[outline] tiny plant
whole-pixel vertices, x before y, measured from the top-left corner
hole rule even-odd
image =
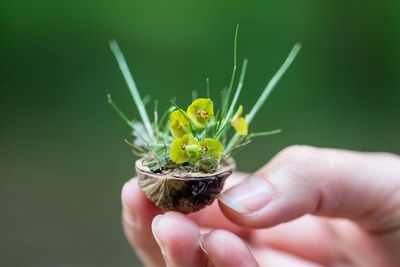
[[[216,171],[222,163],[229,159],[236,150],[248,144],[256,137],[276,134],[282,130],[277,130],[261,132],[251,132],[250,125],[254,117],[258,112],[278,82],[294,60],[301,47],[298,43],[294,45],[285,61],[265,87],[257,101],[246,115],[243,106],[238,103],[244,80],[248,61],[244,58],[236,86],[235,86],[237,70],[237,43],[238,25],[235,32],[233,55],[233,69],[229,86],[221,91],[221,102],[218,106],[210,97],[209,81],[207,78],[207,90],[205,95],[200,98],[195,97],[187,107],[180,107],[174,100],[170,100],[171,106],[160,115],[158,109],[158,101],[155,100],[151,120],[145,106],[148,100],[141,97],[122,53],[116,41],[110,41],[110,47],[115,56],[140,115],[141,120],[130,120],[118,107],[108,94],[108,102],[133,131],[133,142],[125,140],[132,148],[134,153],[139,157],[146,159],[146,166],[154,173],[162,173],[178,171],[212,173]],[[197,92],[192,93],[196,96]]]

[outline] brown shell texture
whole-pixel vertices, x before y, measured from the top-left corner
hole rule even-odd
[[[151,172],[144,164],[146,160],[142,158],[136,161],[136,170],[140,186],[149,200],[156,204],[160,208],[165,211],[178,211],[184,213],[188,213],[197,211],[212,203],[223,188],[226,178],[230,176],[234,170],[235,166],[233,159],[230,159],[220,165],[219,169],[213,173],[194,173],[179,171],[165,173],[159,174]]]

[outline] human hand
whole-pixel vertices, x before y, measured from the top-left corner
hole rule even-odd
[[[153,203],[148,201],[137,184],[137,180],[133,179],[125,184],[122,191],[123,215],[123,226],[128,239],[145,266],[215,266],[219,267],[232,266],[376,266],[383,267],[400,266],[400,157],[385,153],[364,153],[299,146],[293,146],[282,151],[265,166],[223,193],[213,205],[188,216],[175,212],[162,213]],[[239,180],[232,177],[228,181]]]

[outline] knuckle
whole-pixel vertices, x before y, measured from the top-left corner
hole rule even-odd
[[[275,156],[270,163],[263,168],[263,172],[270,173],[275,171],[285,176],[289,179],[295,177],[300,177],[304,178],[303,181],[308,181],[312,182],[313,178],[318,177],[321,168],[325,168],[327,164],[326,163],[326,155],[321,154],[323,153],[321,149],[309,146],[301,145],[294,145],[288,147],[284,149]]]
[[[399,162],[400,162],[400,155],[394,154],[395,153],[385,152],[377,152],[379,153],[375,153],[375,154],[383,159],[390,160],[395,160]]]
[[[235,237],[235,235],[230,232],[226,230],[220,229],[214,229],[216,230],[212,230],[208,235],[207,238],[210,243],[219,244],[227,241],[227,240]]]
[[[307,163],[311,161],[315,158],[315,154],[317,150],[316,148],[304,145],[293,145],[283,149],[281,152],[280,151],[276,157],[279,161],[284,161],[292,163],[304,164]]]

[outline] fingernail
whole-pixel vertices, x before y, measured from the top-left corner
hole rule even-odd
[[[199,245],[203,252],[207,255],[208,255],[208,253],[205,248],[204,245],[204,241],[206,237],[208,234],[209,233],[204,233],[200,235],[199,240]]]
[[[168,267],[172,266],[172,262],[169,257],[165,246],[163,242],[159,239],[158,235],[159,233],[158,232],[159,226],[163,217],[161,214],[154,217],[151,226],[153,235],[156,241],[159,246],[165,262],[166,267]]]
[[[163,246],[162,242],[159,240],[158,235],[158,225],[163,215],[158,215],[154,217],[152,222],[151,229],[152,227],[152,232],[155,239],[161,248],[162,245]],[[162,247],[161,249],[163,249]]]
[[[249,213],[254,212],[259,210],[265,206],[269,203],[272,197],[272,190],[268,183],[264,179],[257,177],[249,177],[243,182],[239,184],[228,190],[219,196],[219,200],[223,202],[226,205],[240,213]]]
[[[136,224],[136,217],[134,212],[125,208],[123,208],[122,213],[122,217],[123,221],[127,223],[128,226],[134,227]]]
[[[158,237],[158,226],[163,216],[164,215],[158,215],[153,218],[152,224],[151,226],[153,235],[156,241],[160,248],[162,254],[164,258],[166,265],[167,266],[171,266],[169,258],[164,244]]]
[[[123,220],[131,226],[137,225],[136,224],[137,218],[135,209],[129,204],[132,201],[133,197],[131,192],[129,189],[130,184],[129,186],[130,181],[129,181],[124,184],[121,195],[122,205],[122,216]]]

